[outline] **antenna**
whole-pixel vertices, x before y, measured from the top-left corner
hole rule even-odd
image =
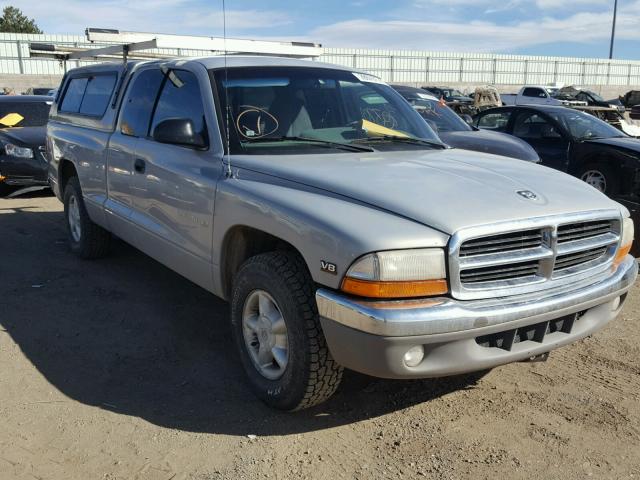
[[[228,77],[227,56],[228,54],[226,40],[227,40],[226,29],[226,9],[225,0],[222,0],[223,16],[223,24],[224,64],[225,79],[224,84],[225,106],[225,113],[226,133],[225,137],[226,141],[226,148],[227,164],[226,175],[228,178],[233,176],[231,165],[230,150],[230,108],[228,92]]]

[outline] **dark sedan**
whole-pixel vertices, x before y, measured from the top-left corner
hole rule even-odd
[[[0,101],[0,194],[4,194],[9,186],[32,186],[47,185],[47,161],[44,155],[47,122],[52,99],[46,96],[1,96]]]
[[[456,89],[447,87],[427,86],[421,88],[423,92],[431,93],[439,99],[441,98],[448,102],[473,103],[473,99],[467,95],[464,94]]]
[[[640,141],[630,137],[603,121],[583,112],[564,107],[544,106],[517,106],[488,109],[474,116],[474,124],[478,127],[489,131],[507,133],[526,141],[536,150],[541,159],[542,164],[571,174],[580,178],[594,187],[610,196],[626,196],[636,198],[640,190]]]
[[[421,115],[431,127],[439,136],[443,142],[453,147],[505,156],[529,161],[538,162],[539,158],[535,151],[525,142],[506,134],[480,130],[469,125],[452,110],[442,102],[422,89],[398,85],[392,85]]]

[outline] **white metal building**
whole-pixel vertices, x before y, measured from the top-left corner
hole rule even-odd
[[[552,82],[564,82],[569,84],[613,86],[640,85],[640,61],[613,60],[592,58],[555,57],[424,51],[357,49],[342,48],[325,48],[319,60],[358,68],[376,75],[389,82],[425,84],[466,83],[505,85],[544,84]],[[30,57],[28,43],[33,42],[55,43],[88,48],[98,46],[89,43],[83,35],[35,35],[0,33],[0,75],[13,74],[38,75],[63,75],[63,66],[57,61]],[[211,55],[208,51],[196,50],[166,49],[159,52],[174,55],[194,56]],[[83,63],[73,61],[71,66]]]

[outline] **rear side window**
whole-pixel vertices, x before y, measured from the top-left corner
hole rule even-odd
[[[105,112],[110,100],[115,85],[116,79],[116,75],[98,75],[100,76],[91,77],[87,85],[80,109],[80,113],[93,116],[102,116]]]
[[[481,116],[478,121],[477,126],[478,128],[503,132],[505,131],[508,124],[511,113],[511,111],[505,111],[507,112],[493,113],[489,113]]]
[[[76,113],[79,111],[88,81],[88,77],[83,78],[74,78],[70,80],[65,94],[60,107],[60,110],[64,112],[72,112]]]
[[[149,130],[149,126],[154,105],[163,79],[163,75],[159,69],[143,71],[133,78],[131,87],[129,88],[123,108],[120,125],[121,132],[126,135],[141,137],[147,137]]]
[[[157,103],[152,122],[151,133],[160,122],[169,119],[186,118],[192,120],[194,127],[194,131],[199,133],[206,137],[206,130],[204,108],[200,91],[196,76],[191,72],[172,70],[168,75]]]
[[[107,74],[84,77],[73,78],[70,80],[61,102],[59,110],[66,113],[73,113],[90,116],[101,117],[105,112],[114,89],[116,81],[116,74]]]

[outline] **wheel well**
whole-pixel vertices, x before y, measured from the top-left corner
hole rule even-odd
[[[63,197],[66,185],[69,179],[74,176],[77,176],[77,172],[74,165],[71,161],[67,160],[61,160],[59,168],[59,186],[61,194]]]
[[[223,291],[226,298],[230,298],[233,279],[242,264],[248,259],[259,254],[275,251],[293,251],[302,256],[298,250],[291,244],[275,236],[260,230],[245,226],[237,226],[230,230],[226,235],[223,243],[221,267],[222,271]]]

